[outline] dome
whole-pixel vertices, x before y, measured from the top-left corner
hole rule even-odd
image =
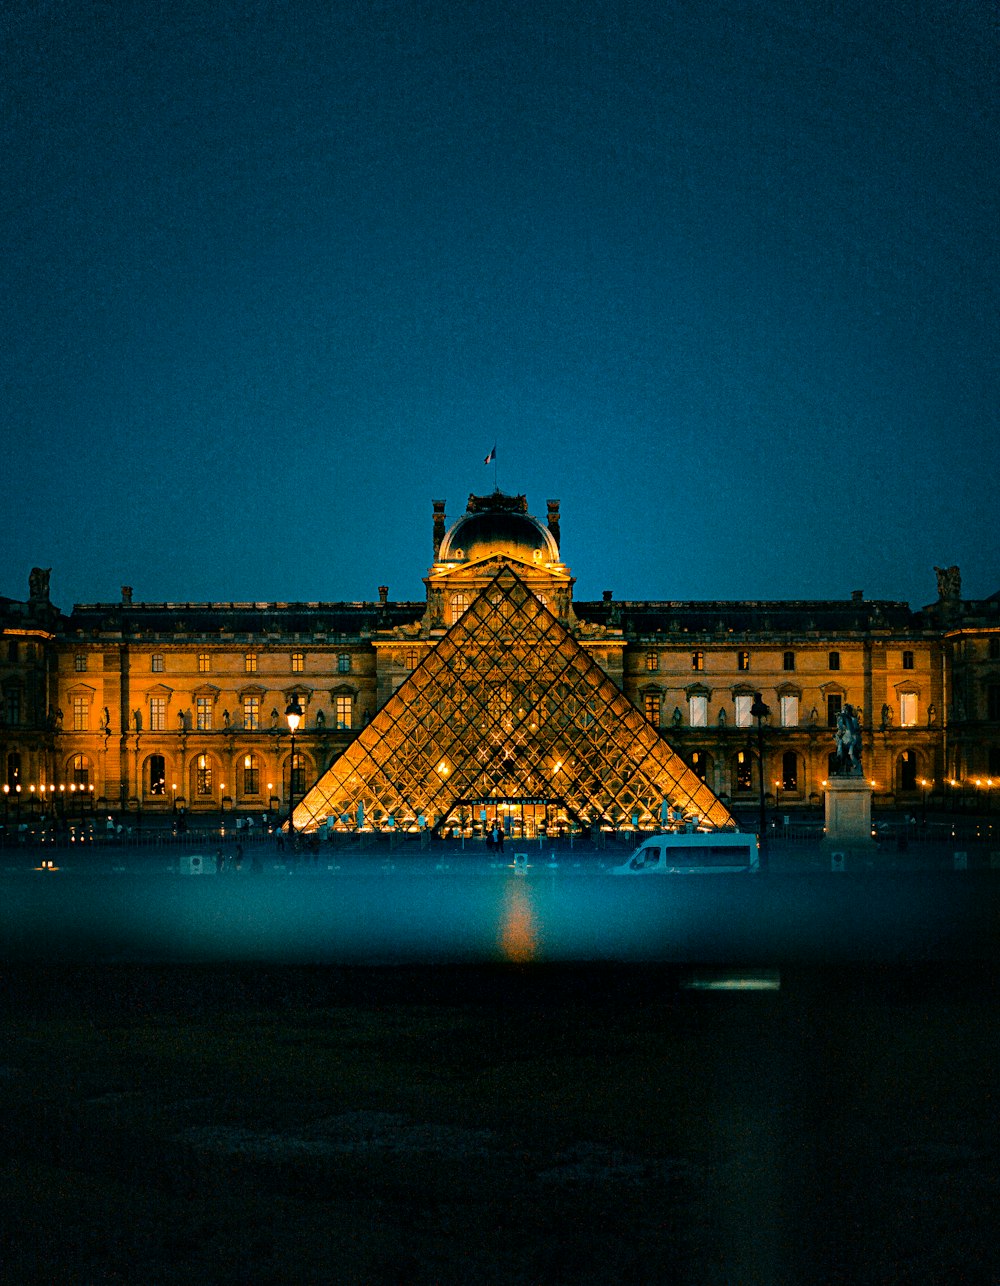
[[[475,561],[494,555],[509,554],[524,562],[546,563],[559,561],[559,551],[552,534],[535,519],[524,513],[496,510],[488,510],[462,515],[446,534],[440,547],[438,558],[443,561]]]

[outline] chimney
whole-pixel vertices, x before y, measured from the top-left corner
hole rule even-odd
[[[445,534],[445,500],[435,500],[432,502],[433,508],[433,548],[434,558],[437,559],[440,547]]]
[[[122,605],[128,606],[132,604],[132,600],[133,590],[131,586],[127,585],[123,585],[121,588],[121,601]]]
[[[855,603],[861,603],[863,600],[863,590],[859,589],[854,589],[851,594],[851,600]]]
[[[560,544],[560,501],[557,499],[548,499],[547,504],[548,511],[547,518],[547,522],[548,528],[554,539],[558,548]]]
[[[388,586],[379,586],[378,588],[379,600],[380,604],[384,606],[387,602],[388,592]]]

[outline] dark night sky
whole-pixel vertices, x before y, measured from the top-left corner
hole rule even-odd
[[[447,498],[449,520],[494,481],[482,458],[497,440],[501,488],[526,492],[532,513],[561,498],[564,553],[585,599],[611,587],[618,598],[847,597],[853,588],[919,605],[935,598],[934,565],[960,564],[966,597],[1000,589],[997,549],[998,44],[995,5],[978,0],[747,0],[242,3],[7,0],[2,11],[0,312],[6,476],[0,593],[23,598],[31,565],[51,566],[55,603],[112,599],[130,582],[137,600],[372,599],[383,582],[394,598],[418,597],[431,554],[431,499]]]

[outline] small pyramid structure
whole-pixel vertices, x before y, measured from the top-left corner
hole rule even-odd
[[[325,823],[346,827],[393,824],[398,831],[462,823],[484,804],[505,801],[546,802],[581,824],[660,826],[667,806],[717,828],[736,826],[728,810],[510,567],[505,565],[294,809],[294,826],[307,831]]]

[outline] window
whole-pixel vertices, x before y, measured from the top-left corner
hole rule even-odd
[[[149,794],[153,796],[163,796],[165,792],[165,758],[161,755],[151,755],[147,761],[146,786]]]
[[[257,652],[249,651],[244,655],[245,673],[257,673],[258,661]]]
[[[913,750],[904,750],[900,756],[899,761],[899,787],[901,791],[910,792],[917,790],[917,756]]]
[[[735,723],[737,727],[752,727],[752,714],[753,698],[752,694],[739,694],[734,697],[735,713]]]
[[[911,727],[916,725],[918,717],[918,693],[900,693],[900,727]]]
[[[645,657],[645,667],[647,671],[657,671],[659,668],[659,654],[653,651],[648,651]]]
[[[1000,721],[1000,684],[990,684],[987,689],[987,716],[989,720],[995,722]]]
[[[788,671],[795,671],[795,653],[792,651],[785,651],[783,654],[783,670]]]
[[[243,699],[243,725],[245,731],[258,731],[260,724],[260,695],[245,695]]]
[[[418,655],[417,650],[413,648],[408,648],[405,653],[404,662],[407,668],[412,669],[416,668],[418,661]]]
[[[10,726],[17,726],[21,721],[21,690],[17,687],[10,687],[5,694],[6,721]]]
[[[787,792],[798,792],[798,757],[794,751],[785,751],[782,757],[781,780],[781,789]]]
[[[459,592],[451,594],[450,605],[450,624],[456,623],[459,619],[469,607],[469,599],[467,594]]]
[[[340,653],[337,659],[337,667],[338,673],[350,673],[351,669],[351,659],[350,654]]]
[[[300,673],[304,671],[305,665],[305,654],[302,652],[293,652],[291,655],[291,668],[293,673]]]
[[[207,652],[202,652],[198,654],[197,663],[198,673],[209,673],[211,670],[211,654]]]
[[[691,653],[691,668],[695,671],[704,671],[704,652],[699,650]]]
[[[302,756],[297,753],[292,757],[290,766],[291,788],[294,795],[299,796],[305,794],[305,762]]]
[[[689,698],[689,724],[693,727],[702,727],[707,726],[708,712],[708,696],[703,694],[691,694]]]
[[[75,657],[74,665],[75,671],[79,673],[87,671],[88,665],[88,659],[86,653],[78,653]]]
[[[156,653],[151,655],[151,671],[155,673],[162,673],[164,670],[164,658],[163,654]]]
[[[905,670],[914,670],[914,652],[906,649],[902,654],[902,668]]]
[[[826,698],[827,710],[827,725],[830,727],[836,727],[837,723],[837,717],[842,708],[843,702],[843,698],[841,694],[837,693],[829,693]]]
[[[243,760],[243,794],[248,795],[258,795],[260,791],[260,762],[256,755],[246,754]]]
[[[353,699],[351,695],[344,694],[335,697],[335,728],[340,729],[348,729],[352,728]]]
[[[10,752],[7,757],[7,784],[13,792],[20,780],[21,774],[21,757],[19,752]],[[75,757],[82,760],[82,756]]]
[[[647,693],[644,699],[644,705],[646,717],[649,722],[657,727],[660,725],[661,709],[661,696],[657,693]]]
[[[81,754],[75,754],[70,761],[70,770],[71,782],[79,789],[87,790],[89,786],[90,771],[87,759]]]
[[[737,653],[737,670],[745,672],[750,670],[750,653],[746,650],[742,650]]]
[[[753,788],[753,760],[751,754],[745,751],[740,751],[736,757],[736,771],[734,788],[736,792],[750,792]]]
[[[799,720],[799,696],[785,694],[780,697],[779,705],[780,709],[780,723],[782,727],[797,727]]]
[[[828,664],[829,671],[840,671],[840,653],[837,651],[832,651],[829,653]]]
[[[199,695],[196,699],[196,731],[207,731],[212,729],[212,712],[213,702],[211,696]]]
[[[989,659],[994,660],[1000,659],[1000,637],[993,636],[988,640],[988,655]]]
[[[8,653],[8,662],[17,662],[19,653],[19,645],[17,640],[10,640],[8,643],[7,653]]]
[[[212,796],[213,781],[211,761],[207,755],[202,754],[197,757],[195,766],[196,794],[200,797]]]
[[[84,696],[78,695],[73,697],[73,727],[74,731],[87,731],[89,723],[89,704],[88,699]]]
[[[166,709],[167,703],[165,697],[150,697],[150,731],[164,731],[166,727]]]

